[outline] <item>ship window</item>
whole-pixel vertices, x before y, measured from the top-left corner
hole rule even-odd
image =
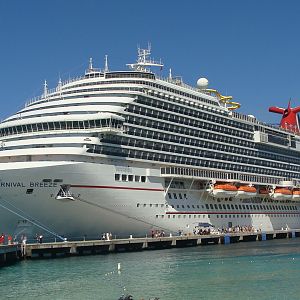
[[[194,204],[193,206],[192,204],[192,208],[195,208]]]
[[[169,200],[170,199],[172,199],[172,197],[171,193],[168,193]]]
[[[50,179],[44,179],[41,181],[46,182],[52,182],[52,180]]]
[[[218,208],[217,204],[214,204],[215,209],[219,209]]]
[[[209,205],[207,204],[205,204],[206,209],[209,209]]]
[[[140,176],[139,175],[135,175],[135,182],[139,182],[140,180]],[[170,197],[170,199],[171,199],[171,198]]]
[[[63,182],[63,180],[61,179],[54,179],[54,182]]]
[[[33,189],[27,189],[26,194],[32,194],[33,193]]]
[[[180,208],[179,204],[178,206],[177,204],[177,208]]]
[[[137,203],[137,207],[141,206],[139,205],[141,204]]]
[[[182,196],[180,192],[179,195],[179,199],[182,199]]]
[[[176,193],[173,193],[174,200],[175,199],[177,199],[177,197]]]
[[[127,181],[127,175],[126,174],[122,174],[122,181]]]
[[[133,175],[128,175],[128,181],[133,181]]]
[[[55,123],[52,122],[48,123],[49,129],[49,130],[53,130],[54,128],[54,124]]]
[[[115,181],[120,181],[120,174],[115,174]]]
[[[146,176],[141,176],[141,182],[146,182]]]
[[[223,209],[226,209],[226,205],[224,203],[223,205]]]
[[[222,209],[222,205],[220,203],[219,205],[219,209]]]

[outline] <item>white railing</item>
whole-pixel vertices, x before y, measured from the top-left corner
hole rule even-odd
[[[56,87],[48,90],[46,95],[43,94],[39,96],[34,97],[30,99],[25,103],[25,107],[26,107],[32,104],[40,101],[43,100],[47,101],[48,98],[58,95],[60,95],[60,94],[64,88],[64,86],[70,83],[84,79],[84,76],[78,76],[64,81],[62,82],[61,87]]]
[[[285,179],[281,177],[271,177],[260,175],[251,174],[234,172],[227,172],[214,170],[204,169],[200,169],[184,167],[164,167],[160,169],[162,177],[182,177],[189,178],[210,180],[240,182],[254,183],[258,184],[271,185],[278,185]]]

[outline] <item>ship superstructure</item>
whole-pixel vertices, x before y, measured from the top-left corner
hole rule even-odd
[[[257,120],[254,116],[240,114],[235,111],[240,105],[229,96],[223,96],[216,90],[208,89],[206,79],[200,79],[196,88],[183,83],[182,78],[174,78],[171,73],[168,78],[161,78],[149,69],[154,66],[163,67],[162,63],[149,59],[149,49],[139,49],[137,62],[129,65],[130,71],[110,71],[106,60],[104,70],[94,69],[91,61],[84,76],[65,82],[60,80],[56,88],[49,91],[45,82],[43,95],[28,102],[24,108],[0,123],[0,186],[1,190],[0,207],[1,227],[10,232],[17,223],[26,222],[33,225],[33,233],[42,230],[61,236],[78,237],[85,235],[96,236],[102,232],[112,232],[117,235],[143,235],[154,229],[159,229],[169,232],[190,232],[201,223],[209,223],[216,227],[251,226],[261,230],[268,230],[286,228],[300,228],[299,210],[300,196],[300,140],[299,131],[271,126]]]

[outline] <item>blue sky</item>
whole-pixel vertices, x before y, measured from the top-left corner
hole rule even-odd
[[[152,57],[163,60],[165,67],[162,73],[166,75],[171,66],[174,75],[182,76],[186,83],[194,85],[199,77],[208,77],[211,88],[215,88],[224,94],[233,95],[235,100],[242,104],[240,112],[257,116],[260,120],[279,124],[280,116],[268,112],[268,107],[273,105],[286,106],[290,97],[294,106],[300,104],[300,1],[254,0],[250,1],[232,0],[159,1],[113,0],[106,1],[48,0],[41,1],[35,0],[0,0],[0,55],[1,119],[22,108],[26,100],[41,93],[44,80],[47,79],[50,88],[55,87],[58,81],[59,75],[64,79],[82,74],[88,63],[89,57],[93,57],[95,66],[102,68],[105,54],[109,55],[109,67],[114,70],[126,69],[125,64],[135,61],[137,45],[146,46],[149,41],[152,45]]]

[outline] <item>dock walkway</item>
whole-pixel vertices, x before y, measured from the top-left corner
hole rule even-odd
[[[20,245],[16,244],[12,244],[14,245],[0,245],[0,267],[6,265],[16,262],[21,258],[21,249]]]
[[[121,252],[136,251],[151,250],[184,247],[196,246],[212,244],[226,244],[242,242],[258,241],[262,241],[274,239],[293,238],[300,237],[300,229],[296,230],[279,230],[267,232],[246,232],[204,235],[171,236],[167,237],[157,237],[131,238],[123,239],[101,240],[75,241],[71,241],[47,243],[41,243],[27,244],[22,250],[25,258],[51,258],[62,256],[91,255],[92,254],[105,254],[113,252]]]

